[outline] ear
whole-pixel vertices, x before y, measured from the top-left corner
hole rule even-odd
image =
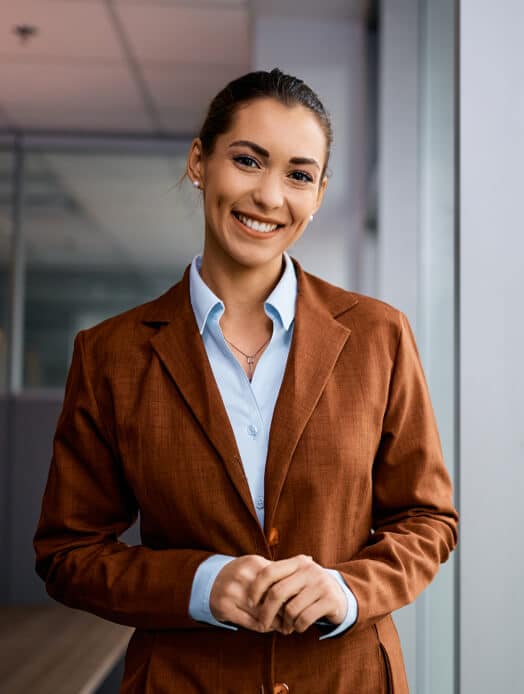
[[[192,142],[190,148],[187,160],[187,173],[191,180],[192,181],[198,181],[202,187],[204,174],[204,161],[202,143],[199,138],[195,138]]]
[[[318,193],[317,194],[316,207],[314,211],[315,214],[321,206],[324,195],[327,185],[328,181],[328,177],[326,176],[325,175],[319,187]]]

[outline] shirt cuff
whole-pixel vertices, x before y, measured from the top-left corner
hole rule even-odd
[[[194,576],[191,593],[189,607],[189,616],[196,621],[205,622],[212,625],[234,630],[238,629],[235,625],[218,621],[213,615],[210,608],[210,594],[215,580],[218,574],[228,563],[236,558],[225,555],[217,554],[209,557],[200,564]]]
[[[342,588],[346,596],[347,602],[347,608],[344,620],[332,630],[320,637],[320,640],[333,637],[338,635],[350,628],[356,621],[358,613],[358,607],[356,599],[354,595],[345,582],[339,572],[333,569],[324,569],[327,571],[336,579]],[[327,625],[332,624],[326,620],[321,620],[319,624]]]

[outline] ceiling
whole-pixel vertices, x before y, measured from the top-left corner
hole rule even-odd
[[[218,2],[158,2],[151,0],[18,0],[0,4],[0,24],[4,33],[0,46],[0,126],[21,129],[75,130],[112,132],[139,131],[147,133],[192,132],[202,117],[210,96],[231,79],[247,70],[249,65],[248,12],[244,0],[222,0]],[[37,28],[35,34],[23,40],[15,33],[15,27],[21,25]]]
[[[201,248],[203,223],[198,192],[188,185],[174,187],[184,170],[187,145],[203,118],[208,101],[225,83],[250,69],[250,28],[255,14],[327,16],[363,19],[369,6],[367,0],[279,0],[179,0],[3,0],[0,4],[0,135],[11,133],[82,135],[85,139],[68,151],[44,145],[32,149],[25,160],[23,221],[28,264],[45,268],[152,268],[181,267]],[[12,189],[13,158],[0,151],[0,261],[8,262],[12,228],[10,208]],[[115,136],[128,139],[134,146],[110,152],[106,145]],[[156,150],[136,151],[143,138],[161,141]],[[36,33],[23,40],[16,32],[16,26],[35,27]],[[94,144],[89,136],[105,137],[105,146]]]
[[[250,22],[254,14],[361,17],[368,10],[366,0],[200,0],[4,0],[0,5],[0,130],[30,130],[165,133],[191,134],[202,120],[209,100],[224,84],[250,69]],[[22,39],[16,29],[21,26],[36,31]]]

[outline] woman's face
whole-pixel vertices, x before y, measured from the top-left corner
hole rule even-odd
[[[327,178],[320,179],[326,156],[326,137],[314,114],[301,105],[288,107],[271,98],[263,98],[248,103],[237,110],[231,129],[217,137],[213,153],[207,158],[203,156],[199,138],[193,141],[188,161],[188,172],[193,180],[198,180],[203,190],[205,221],[205,257],[212,262],[225,261],[230,264],[253,268],[263,265],[280,267],[282,253],[303,234],[312,214],[319,208],[327,182]]]

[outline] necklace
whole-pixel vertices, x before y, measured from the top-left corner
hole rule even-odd
[[[253,372],[253,368],[256,355],[262,350],[265,345],[267,345],[271,338],[268,338],[254,354],[250,355],[247,354],[241,350],[235,345],[224,337],[227,343],[233,347],[244,356],[247,360],[249,371],[249,375],[248,377],[251,382]]]

